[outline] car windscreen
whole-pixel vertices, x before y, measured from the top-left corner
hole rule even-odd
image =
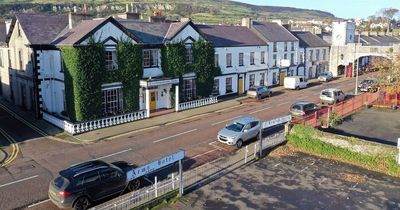
[[[321,95],[329,97],[332,97],[332,92],[327,91],[323,91],[322,90]]]
[[[70,183],[69,182],[66,178],[65,178],[61,176],[57,177],[54,181],[54,185],[58,188],[60,188]]]
[[[237,132],[243,131],[242,130],[244,126],[245,125],[235,122],[231,124],[226,127],[226,129]]]

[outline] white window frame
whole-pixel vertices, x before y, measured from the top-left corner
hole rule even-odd
[[[214,57],[214,65],[215,67],[219,67],[219,54],[215,54]]]
[[[239,66],[244,66],[244,54],[245,53],[241,52],[239,54]]]
[[[232,83],[232,77],[228,77],[225,79],[226,87],[226,93],[230,93],[233,92]]]
[[[122,85],[114,85],[104,84],[106,85],[102,85],[102,111],[104,116],[114,115],[123,111],[123,98]]]
[[[265,84],[265,73],[260,73],[260,86],[264,86]]]
[[[219,79],[214,79],[213,88],[213,92],[212,90],[213,95],[219,95]]]
[[[186,52],[186,64],[192,64],[194,60],[193,59],[193,48],[191,44],[187,44],[186,46],[185,44]]]
[[[227,53],[226,56],[226,67],[232,67],[232,53]]]
[[[117,52],[115,48],[115,47],[111,48],[106,48],[105,53],[105,60],[106,70],[111,71],[116,70],[118,69],[117,60]]]
[[[187,101],[195,100],[196,98],[196,81],[193,77],[193,79],[184,79],[183,81],[183,85],[184,99]]]
[[[250,74],[249,77],[249,87],[254,87],[255,85],[255,74]]]
[[[143,52],[143,67],[146,68],[158,67],[158,49],[144,49]]]
[[[255,65],[255,52],[250,52],[250,65]]]
[[[265,64],[265,51],[261,51],[260,54],[260,58],[261,64]]]

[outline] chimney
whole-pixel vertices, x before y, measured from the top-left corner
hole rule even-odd
[[[127,2],[126,7],[126,13],[132,12],[130,11],[130,9],[131,11],[130,6]]]
[[[73,27],[73,22],[72,13],[70,12],[69,11],[68,18],[69,29],[72,29]]]
[[[166,21],[166,17],[162,15],[162,12],[158,10],[156,11],[154,11],[153,16],[150,16],[149,18],[149,22],[164,22]]]
[[[91,15],[87,14],[79,13],[80,14],[69,12],[68,17],[68,28],[71,29],[84,20],[88,20],[93,19]]]
[[[5,21],[6,29],[6,34],[8,34],[11,24],[12,20],[7,20]]]
[[[180,22],[186,22],[191,21],[191,18],[187,17],[182,17],[181,19],[180,17]]]
[[[242,18],[242,26],[249,28],[252,28],[252,22],[253,22],[251,18],[252,17],[244,17],[246,18]]]

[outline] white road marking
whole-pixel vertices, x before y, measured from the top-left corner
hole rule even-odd
[[[216,143],[220,143],[217,141],[213,141],[215,142],[210,142],[209,145],[210,145],[217,148],[217,149],[221,150],[228,151],[228,150],[222,147],[214,145]]]
[[[212,126],[222,123],[233,120],[237,118],[242,117],[240,114],[239,116],[225,120],[217,122],[211,124]]]
[[[284,102],[277,105],[277,106],[281,106],[289,103],[288,101],[286,102]]]
[[[221,112],[231,109],[233,109],[239,107],[244,106],[244,104],[239,104],[241,105],[236,105],[232,107],[225,108],[214,112],[218,113]]]
[[[155,143],[156,143],[166,140],[182,135],[192,132],[199,130],[197,129],[193,129],[188,131],[187,131],[177,134],[167,137],[154,141],[152,142]]]
[[[0,188],[14,184],[24,181],[32,179],[37,177],[40,175],[36,175],[22,179],[12,182],[6,184],[0,185]]]
[[[306,170],[307,168],[308,170],[308,166],[304,168],[299,172],[302,172]]]
[[[46,199],[48,200],[45,200],[32,204],[28,206],[28,208],[32,208],[33,207],[41,204],[46,202],[50,201],[50,199]]]
[[[123,136],[132,134],[137,133],[143,131],[150,130],[155,128],[159,128],[160,126],[158,125],[156,126],[154,126],[141,129],[133,131],[127,133],[121,134],[107,138],[107,139],[111,140],[112,139],[118,138]]]
[[[128,148],[130,149],[123,150],[119,152],[113,153],[109,155],[103,156],[92,160],[94,160],[103,159],[109,157],[123,153],[127,152],[132,150],[132,148]]]
[[[249,113],[252,114],[263,111],[269,109],[273,108],[271,107],[267,107],[262,109],[260,109]]]
[[[215,151],[219,149],[214,149],[212,150],[211,150],[207,152],[197,155],[193,157],[191,157],[191,159],[195,159],[196,158],[207,154]],[[189,160],[188,158],[187,160]]]
[[[281,164],[282,163],[279,163],[273,166],[275,168]]]
[[[209,113],[205,113],[203,114],[197,115],[190,117],[175,121],[164,124],[166,125],[170,125],[174,124],[188,120],[196,118],[207,115],[211,114]]]

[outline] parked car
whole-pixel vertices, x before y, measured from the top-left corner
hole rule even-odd
[[[50,184],[48,194],[51,201],[60,208],[73,208],[79,210],[87,209],[91,204],[93,202],[118,193],[124,192],[125,190],[132,191],[141,187],[142,181],[140,178],[128,182],[126,172],[134,168],[134,166],[122,161],[113,163],[110,164],[100,160],[95,160],[73,165],[59,172],[59,176],[54,179]]]
[[[358,86],[358,90],[361,92],[377,92],[379,89],[379,85],[377,80],[372,78],[367,78],[369,79],[364,79]]]
[[[261,99],[267,97],[271,97],[272,95],[272,90],[265,86],[259,86],[257,87],[251,87],[247,92],[247,96],[258,99]]]
[[[237,148],[240,148],[243,144],[243,142],[247,141],[254,138],[258,136],[261,127],[261,123],[259,119],[251,117],[243,117],[235,120],[233,123],[229,124],[224,128],[220,131],[218,132],[217,139],[222,143],[230,145],[236,145]]]
[[[299,76],[291,76],[289,77],[285,77],[284,80],[284,88],[289,89],[295,89],[297,90],[302,88],[306,88],[308,85],[308,83],[303,77]]]
[[[318,80],[322,82],[327,82],[333,80],[333,74],[330,72],[323,72],[319,75]]]
[[[345,100],[346,96],[346,95],[342,90],[334,88],[329,88],[331,89],[326,89],[321,91],[320,94],[320,98],[322,103],[334,104],[342,101]]]
[[[320,108],[317,104],[310,102],[304,101],[300,101],[291,105],[290,110],[290,114],[295,117],[304,116],[316,112],[314,111],[318,111]]]

